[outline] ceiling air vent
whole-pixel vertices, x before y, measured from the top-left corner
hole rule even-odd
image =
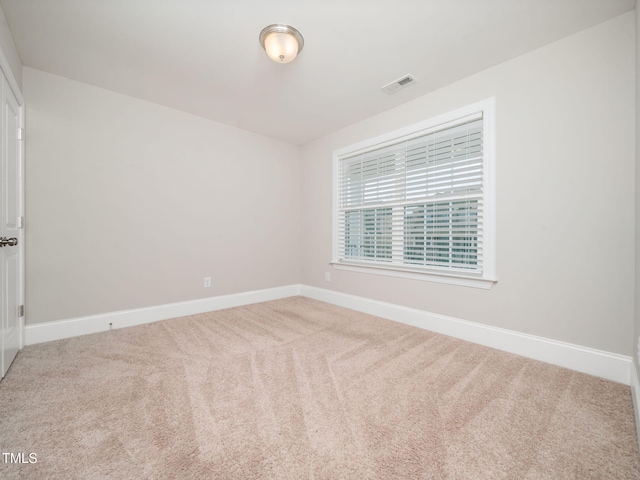
[[[395,92],[400,89],[417,82],[417,80],[412,74],[408,74],[382,87],[384,91],[390,94]]]

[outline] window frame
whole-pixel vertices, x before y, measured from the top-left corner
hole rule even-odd
[[[443,283],[488,289],[497,281],[496,271],[495,166],[495,98],[492,97],[402,128],[333,151],[332,228],[332,266],[336,269],[364,273]],[[482,113],[483,131],[483,173],[482,177],[483,221],[483,268],[481,273],[453,270],[447,267],[398,265],[386,265],[381,262],[377,263],[344,259],[339,260],[339,179],[341,158],[376,149],[445,128],[449,124],[454,125],[467,117]]]

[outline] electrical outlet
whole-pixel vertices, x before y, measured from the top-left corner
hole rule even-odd
[[[212,284],[211,281],[211,277],[204,277],[203,287],[204,286],[206,288],[210,288]]]
[[[326,282],[330,282],[330,272],[325,272],[325,280]]]

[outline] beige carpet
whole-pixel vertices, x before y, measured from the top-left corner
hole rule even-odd
[[[280,300],[28,347],[21,351],[0,387],[0,447],[3,453],[34,453],[38,463],[8,464],[0,457],[0,479],[424,479],[640,479],[640,460],[629,387],[301,297]]]

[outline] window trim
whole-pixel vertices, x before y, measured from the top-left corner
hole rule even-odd
[[[492,97],[421,122],[338,149],[333,152],[332,221],[332,266],[337,269],[369,274],[373,274],[488,289],[497,281],[496,270],[495,149],[495,98]],[[461,119],[482,112],[483,120],[483,199],[484,203],[483,248],[484,260],[482,274],[455,271],[445,268],[431,267],[387,266],[377,263],[362,261],[339,260],[338,255],[339,209],[338,202],[340,157],[351,156],[363,151],[369,150],[422,135],[427,131],[437,128],[446,128],[447,124],[453,124]]]

